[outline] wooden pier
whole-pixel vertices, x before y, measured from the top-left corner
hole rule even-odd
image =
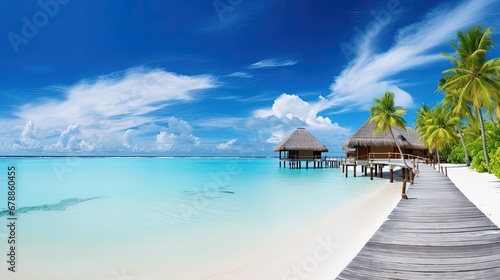
[[[427,163],[428,159],[408,154],[404,154],[405,162],[401,159],[401,154],[389,152],[390,153],[373,153],[357,158],[350,158],[344,162],[341,163],[342,167],[342,171],[347,179],[350,167],[353,167],[353,176],[356,177],[356,170],[357,166],[361,166],[361,173],[368,177],[368,169],[370,172],[370,178],[372,181],[375,175],[383,179],[383,169],[388,166],[389,170],[389,177],[391,184],[394,180],[394,168],[398,167],[402,169],[402,177],[404,176],[404,172],[408,172],[407,176],[408,176],[410,182],[413,182],[412,172],[407,167],[417,172],[419,164]]]
[[[307,169],[312,168],[339,168],[346,160],[340,157],[338,158],[321,157],[319,158],[308,158],[302,157],[304,158],[279,158],[279,167],[294,169],[298,169],[305,168]]]
[[[442,279],[500,279],[500,229],[496,226],[473,204],[465,197],[447,177],[429,166],[421,164],[414,185],[409,188],[407,192],[409,199],[400,201],[388,218],[371,238],[363,248],[337,278],[341,280],[364,279]]]

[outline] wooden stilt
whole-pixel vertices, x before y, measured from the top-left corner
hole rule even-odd
[[[393,173],[393,168],[390,168],[390,183],[393,183],[393,175],[394,171]]]
[[[403,181],[402,190],[402,199],[408,199],[407,195],[406,194],[406,183],[407,185],[406,177]]]
[[[370,166],[370,180],[373,180],[373,166]]]

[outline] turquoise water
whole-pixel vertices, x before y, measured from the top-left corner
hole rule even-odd
[[[278,253],[289,240],[306,232],[339,207],[379,189],[386,181],[378,179],[371,181],[367,177],[345,178],[339,169],[310,169],[294,170],[278,168],[278,159],[224,158],[29,158],[13,159],[0,159],[0,193],[0,254],[5,256],[8,252],[7,209],[7,166],[15,166],[17,171],[16,184],[17,230],[17,273],[7,271],[8,264],[0,264],[0,279],[126,279],[125,274],[138,279],[198,279],[268,257],[270,251]]]

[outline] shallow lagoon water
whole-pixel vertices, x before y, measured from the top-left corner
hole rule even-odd
[[[0,183],[5,186],[0,192],[0,223],[7,224],[7,166],[16,166],[17,270],[15,274],[8,272],[6,262],[0,268],[0,279],[127,279],[125,275],[139,279],[199,279],[269,257],[280,252],[289,241],[305,232],[341,206],[379,189],[386,181],[377,179],[370,181],[368,177],[345,178],[340,169],[308,169],[294,170],[279,168],[277,159],[268,158],[19,158],[0,158],[0,168],[5,171]],[[0,253],[8,258],[7,227],[0,228]]]

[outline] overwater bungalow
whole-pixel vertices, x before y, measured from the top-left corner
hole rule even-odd
[[[348,158],[354,158],[358,160],[368,160],[369,155],[373,158],[384,158],[391,153],[399,153],[396,145],[389,131],[384,134],[380,132],[374,136],[373,132],[375,127],[375,123],[370,123],[368,119],[344,144],[341,148],[345,151]],[[418,156],[425,157],[427,156],[428,148],[424,147],[423,142],[419,140],[419,134],[410,127],[406,127],[406,131],[405,131],[398,127],[392,128],[394,134],[403,153]]]
[[[329,164],[322,157],[322,152],[328,152],[326,146],[322,143],[308,131],[304,128],[298,128],[289,135],[277,145],[273,149],[274,152],[279,152],[279,164],[281,168],[282,162],[285,168],[288,161],[290,168],[301,168],[304,161],[307,169],[311,161],[314,167],[322,167]]]

